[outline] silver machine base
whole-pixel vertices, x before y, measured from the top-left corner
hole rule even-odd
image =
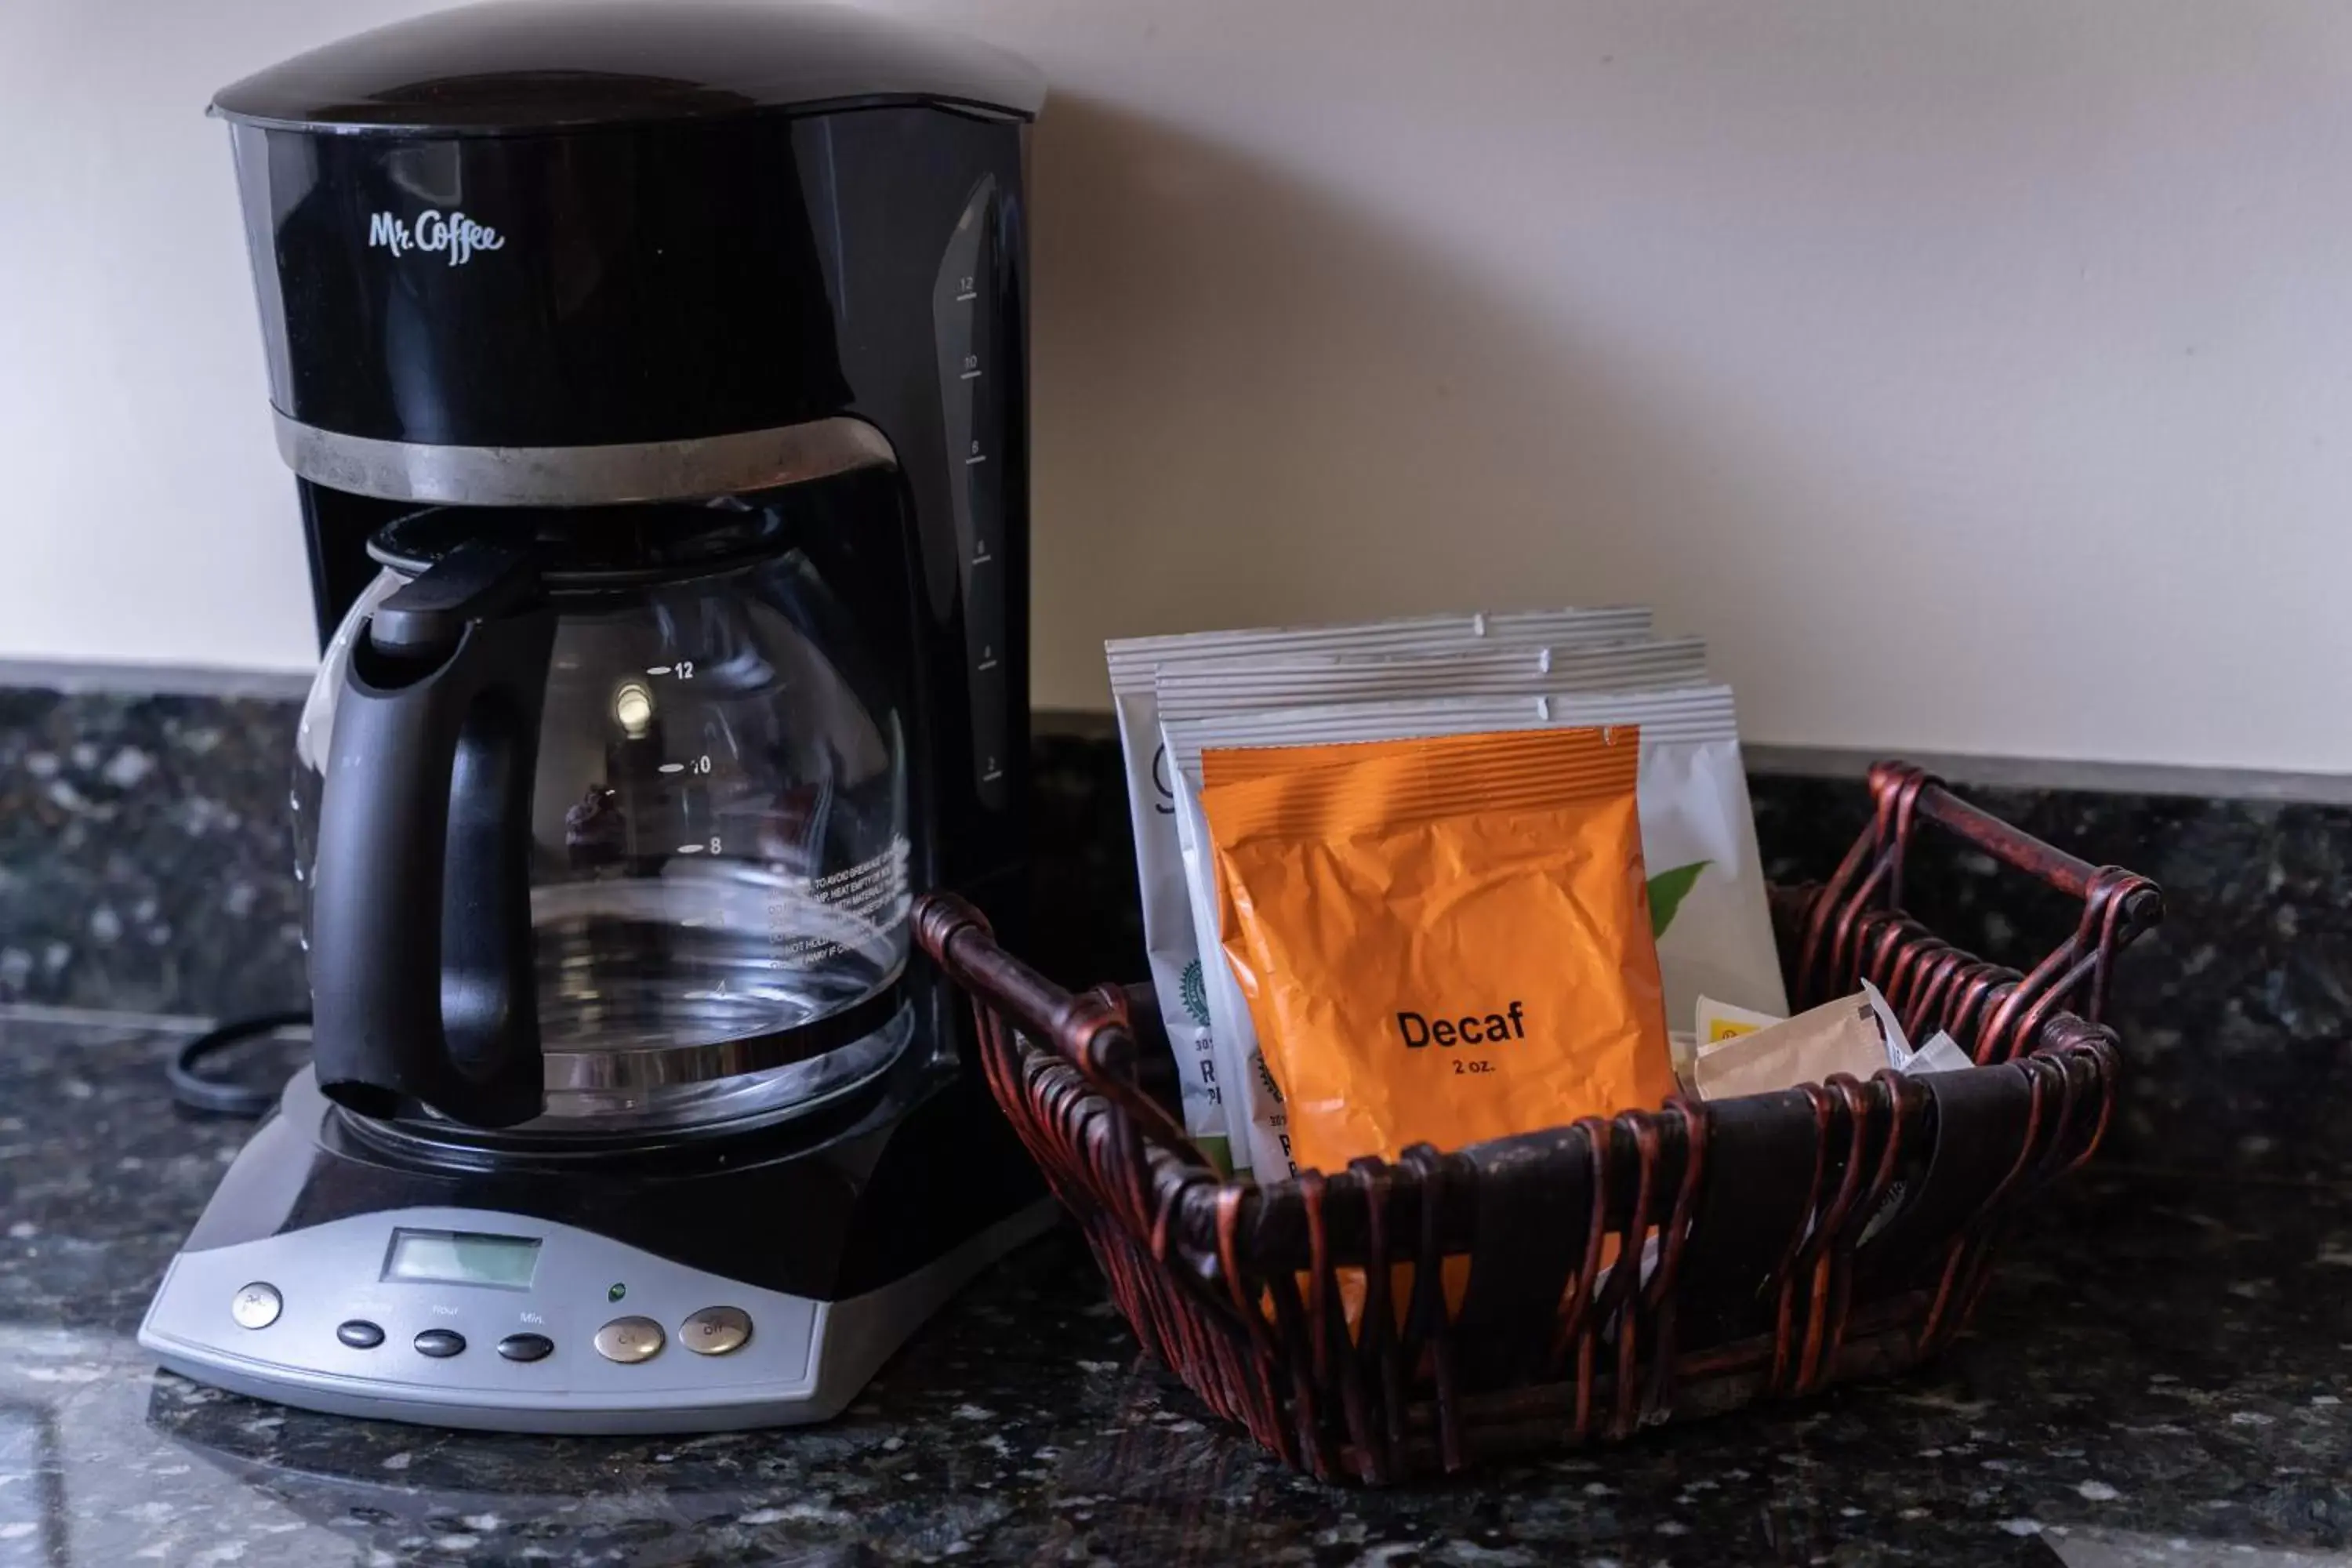
[[[587,1233],[476,1210],[409,1210],[320,1228],[364,1227],[364,1234],[332,1239],[310,1231],[173,1258],[139,1332],[139,1342],[165,1369],[237,1394],[323,1413],[463,1429],[578,1435],[708,1432],[825,1421],[844,1409],[905,1340],[986,1265],[1051,1226],[1055,1206],[1048,1200],[1005,1219],[931,1264],[866,1295],[831,1303],[778,1295],[671,1266]],[[544,1250],[570,1249],[593,1283],[572,1306],[556,1290],[509,1294],[479,1287],[373,1286],[373,1294],[341,1289],[326,1265],[362,1242],[373,1282],[386,1233],[393,1226],[539,1236]],[[726,1356],[702,1356],[683,1347],[676,1325],[709,1306],[735,1306],[754,1320],[750,1341]],[[598,1327],[625,1314],[662,1324],[668,1343],[642,1363],[614,1363],[593,1348]],[[231,1313],[237,1292],[256,1282],[271,1284],[284,1301],[275,1322],[244,1329]],[[556,1344],[544,1360],[519,1364],[500,1358],[497,1342],[512,1331],[540,1332]],[[413,1340],[429,1329],[449,1329],[467,1341],[463,1353],[443,1360],[417,1353]],[[339,1324],[354,1320],[377,1323],[386,1337],[374,1348],[352,1349],[335,1338]],[[622,1301],[608,1301],[611,1284],[634,1279]],[[388,1292],[418,1292],[414,1300],[385,1299]]]
[[[494,1207],[473,1194],[522,1192],[490,1172],[451,1202],[443,1187],[327,1153],[323,1102],[306,1071],[233,1164],[159,1287],[137,1338],[163,1366],[212,1386],[308,1410],[455,1428],[577,1435],[706,1432],[824,1421],[840,1412],[916,1329],[990,1262],[1052,1226],[1056,1206],[1029,1185],[1000,1186],[1012,1199],[907,1260],[906,1271],[858,1294],[824,1300],[747,1283],[725,1274],[727,1247],[702,1253],[722,1271],[695,1267],[597,1231],[601,1203],[577,1205],[568,1222]],[[850,1235],[893,1223],[892,1212],[816,1215],[793,1226],[808,1192],[782,1180],[705,1196],[772,1237],[820,1248],[818,1218],[855,1219]],[[852,1133],[865,1164],[950,1142],[981,1105],[934,1100]],[[325,1218],[304,1197],[337,1179],[373,1194]]]

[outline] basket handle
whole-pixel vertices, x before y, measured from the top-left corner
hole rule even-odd
[[[2045,1020],[2087,985],[2081,1016],[2095,1023],[2105,1010],[2115,954],[2162,919],[2161,895],[2150,880],[2116,867],[2095,867],[1953,795],[1936,777],[1911,764],[1883,761],[1869,771],[1874,816],[1812,905],[1801,947],[1798,972],[1801,987],[1830,988],[1863,966],[1864,938],[1894,935],[1883,914],[1900,910],[1905,865],[1920,822],[1929,822],[1961,842],[2063,895],[2083,900],[2084,911],[2074,931],[2022,978],[2004,971],[2002,994],[1990,1003],[1974,1050],[1979,1062],[2006,1059],[2030,1047]]]
[[[970,994],[1004,1012],[1037,1042],[1060,1055],[1123,1113],[1145,1140],[1206,1165],[1181,1126],[1139,1085],[1127,994],[1122,988],[1105,985],[1074,996],[997,944],[990,922],[977,908],[951,892],[934,891],[917,900],[911,917],[918,942],[952,980]]]

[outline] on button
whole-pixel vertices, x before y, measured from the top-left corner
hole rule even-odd
[[[664,1342],[664,1331],[660,1324],[650,1319],[639,1316],[628,1316],[613,1320],[597,1331],[593,1342],[599,1353],[610,1361],[622,1363],[642,1363],[659,1352]]]

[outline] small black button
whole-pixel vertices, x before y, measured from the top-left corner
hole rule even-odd
[[[378,1347],[385,1338],[384,1331],[375,1323],[362,1320],[352,1320],[342,1323],[336,1329],[336,1336],[341,1343],[352,1348],[365,1350]]]
[[[498,1353],[508,1360],[520,1363],[531,1363],[547,1357],[554,1348],[551,1340],[541,1334],[525,1332],[508,1336],[500,1341],[497,1346]]]
[[[432,1329],[418,1332],[413,1342],[414,1349],[429,1357],[439,1359],[456,1356],[466,1349],[466,1342],[462,1335],[453,1331],[443,1329]]]

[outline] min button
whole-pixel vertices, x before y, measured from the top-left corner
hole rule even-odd
[[[508,1361],[520,1363],[534,1363],[550,1355],[554,1348],[552,1341],[546,1336],[535,1333],[520,1332],[501,1338],[497,1346],[498,1354]]]
[[[597,1331],[593,1342],[597,1352],[608,1360],[622,1363],[635,1363],[649,1360],[661,1350],[665,1333],[660,1324],[650,1319],[639,1316],[626,1316],[611,1321]]]
[[[702,1309],[686,1319],[677,1331],[681,1344],[689,1351],[701,1355],[723,1355],[740,1349],[750,1339],[752,1326],[750,1316],[740,1309],[728,1305]]]

